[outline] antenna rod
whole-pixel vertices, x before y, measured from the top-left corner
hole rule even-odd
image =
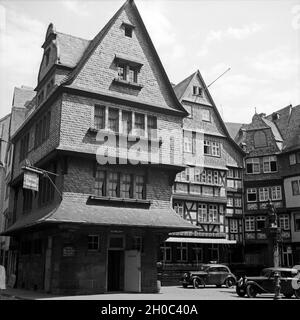
[[[220,78],[226,73],[230,70],[232,69],[230,67],[218,77],[205,88],[207,89],[209,87]]]

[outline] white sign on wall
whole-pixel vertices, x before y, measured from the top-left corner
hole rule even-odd
[[[39,176],[37,173],[29,171],[25,171],[24,173],[23,188],[28,189],[35,190],[33,191],[38,191],[39,189]]]

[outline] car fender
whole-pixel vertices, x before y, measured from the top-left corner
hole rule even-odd
[[[205,276],[204,275],[198,276],[200,275],[195,275],[191,277],[191,281],[192,283],[194,279],[200,279],[204,281],[205,281]]]
[[[268,291],[267,291],[257,283],[254,281],[247,281],[246,283],[246,287],[251,284],[252,285],[253,285],[257,288],[262,292],[268,293]]]

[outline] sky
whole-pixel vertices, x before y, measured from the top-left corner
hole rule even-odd
[[[177,84],[195,71],[199,69],[207,85],[212,82],[227,69],[232,68],[208,88],[225,122],[250,122],[254,112],[269,114],[290,104],[295,105],[300,104],[300,0],[193,0],[189,1],[177,0],[134,0],[137,6],[156,49],[171,82]],[[37,86],[37,76],[43,53],[42,46],[48,25],[52,21],[57,31],[88,39],[92,39],[126,0],[64,1],[0,0],[0,118],[10,112],[14,87],[24,85],[33,87]]]

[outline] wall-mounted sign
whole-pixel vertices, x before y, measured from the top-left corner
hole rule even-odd
[[[75,251],[74,247],[70,246],[67,246],[63,248],[63,256],[66,257],[70,257],[75,255]]]
[[[39,176],[37,173],[29,171],[25,171],[24,173],[23,188],[28,189],[35,190],[33,191],[38,191],[39,189]]]

